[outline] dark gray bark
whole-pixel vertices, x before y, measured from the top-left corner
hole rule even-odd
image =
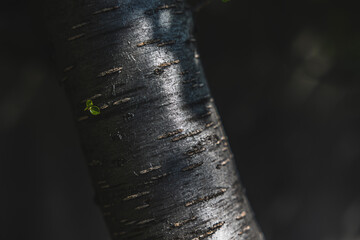
[[[210,237],[214,239],[263,239],[241,186],[229,145],[207,85],[197,52],[193,35],[191,11],[183,1],[137,0],[109,1],[82,1],[53,1],[48,10],[57,58],[63,69],[62,83],[65,87],[75,114],[84,152],[87,159],[96,194],[96,200],[102,210],[111,235],[115,239],[204,239]],[[101,107],[101,115],[94,116],[84,111],[86,99],[92,99],[95,105]]]

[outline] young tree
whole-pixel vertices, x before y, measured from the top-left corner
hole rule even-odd
[[[183,0],[77,0],[50,1],[47,11],[57,59],[63,70],[63,82],[75,115],[84,152],[88,163],[96,194],[96,200],[101,209],[113,239],[204,239],[210,236],[214,239],[264,239],[256,223],[240,182],[228,142],[202,70],[192,31],[193,26],[191,8]]]

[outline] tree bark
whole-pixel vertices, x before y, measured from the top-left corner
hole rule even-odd
[[[210,94],[195,45],[191,9],[181,0],[162,1],[158,0],[125,0],[121,1],[101,0],[64,0],[50,2],[47,11],[56,53],[56,58],[63,70],[63,77],[61,81],[65,88],[77,120],[77,125],[96,194],[96,198],[113,239],[218,239],[263,239],[241,185],[231,151],[213,100]],[[100,115],[95,116],[84,110],[88,98],[101,109]]]

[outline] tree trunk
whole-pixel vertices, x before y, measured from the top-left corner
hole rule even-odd
[[[64,71],[62,79],[76,118],[83,149],[87,160],[96,194],[96,200],[101,209],[113,239],[205,239],[210,236],[214,239],[263,239],[242,188],[230,148],[203,73],[192,33],[192,20],[191,9],[181,0],[162,1],[158,0],[89,1],[64,0],[51,2],[47,9],[57,60]],[[84,109],[89,98],[100,108],[101,114],[94,115]]]

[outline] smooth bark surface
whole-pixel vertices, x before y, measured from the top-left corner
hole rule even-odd
[[[118,1],[53,1],[47,8],[57,58],[64,71],[62,81],[71,102],[96,193],[96,200],[102,210],[113,239],[204,239],[209,237],[220,240],[233,239],[263,239],[241,186],[230,148],[203,73],[192,33],[192,20],[191,11],[183,1],[135,0]],[[101,109],[100,115],[95,116],[84,110],[86,99],[92,99],[93,103]]]

